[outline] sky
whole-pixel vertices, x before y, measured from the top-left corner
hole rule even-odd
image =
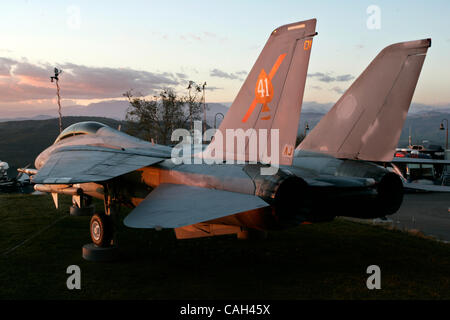
[[[304,100],[322,103],[335,102],[384,46],[398,42],[432,37],[432,46],[429,50],[412,102],[436,106],[448,106],[450,102],[450,18],[450,0],[418,1],[414,0],[380,1],[256,1],[252,0],[202,1],[26,1],[0,1],[0,119],[2,111],[14,109],[47,108],[55,103],[55,86],[49,79],[55,66],[63,69],[60,81],[63,106],[78,104],[86,105],[92,102],[121,98],[124,92],[131,89],[147,96],[165,87],[171,87],[185,93],[187,81],[207,82],[206,98],[208,102],[232,102],[270,34],[277,26],[317,17],[318,36],[314,39]]]

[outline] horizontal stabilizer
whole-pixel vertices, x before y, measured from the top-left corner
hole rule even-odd
[[[105,181],[164,160],[163,158],[149,156],[133,151],[121,150],[92,146],[80,146],[76,147],[67,147],[59,149],[52,153],[45,164],[33,178],[33,182],[39,184],[68,184]]]
[[[144,199],[124,220],[124,224],[129,227],[136,228],[176,228],[216,219],[235,214],[269,206],[268,204],[257,196],[220,190],[192,186],[171,184],[161,184]]]

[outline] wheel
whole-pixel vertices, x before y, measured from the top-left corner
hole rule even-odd
[[[98,214],[94,214],[90,221],[90,230],[91,238],[94,244],[100,247],[106,247],[110,245],[113,235],[113,225],[110,217],[102,214],[102,215]]]

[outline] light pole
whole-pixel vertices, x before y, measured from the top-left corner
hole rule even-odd
[[[304,137],[306,137],[308,130],[309,132],[309,126],[307,121],[305,124],[304,133]]]
[[[222,121],[224,118],[224,117],[223,113],[219,112],[215,114],[214,125],[215,130],[217,128],[216,123],[218,114],[219,115],[223,116],[222,117]]]
[[[51,76],[50,78],[52,83],[53,82],[55,81],[57,90],[57,95],[58,101],[57,99],[58,104],[59,122],[59,128],[60,134],[62,131],[62,115],[60,99],[60,90],[58,80],[59,82],[59,76],[62,72],[63,71],[56,68],[54,68],[54,76]]]
[[[442,119],[441,122],[440,126],[440,130],[446,130],[446,145],[445,150],[449,149],[448,148],[448,119]],[[446,121],[446,125],[444,128],[444,121]]]

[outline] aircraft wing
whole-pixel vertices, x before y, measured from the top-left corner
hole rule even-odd
[[[43,167],[39,169],[37,173],[33,178],[33,183],[46,184],[68,184],[105,181],[141,168],[147,166],[163,161],[166,157],[163,155],[156,153],[134,150],[113,149],[109,148],[93,146],[72,146],[59,149],[52,153]]]
[[[214,189],[183,185],[169,184],[161,184],[146,197],[124,220],[124,224],[129,227],[136,228],[176,228],[216,219],[226,216],[269,206],[267,203],[257,196]]]
[[[423,158],[410,158],[394,157],[392,161],[391,162],[395,164],[403,163],[410,164],[433,164],[450,165],[450,160],[429,159]]]

